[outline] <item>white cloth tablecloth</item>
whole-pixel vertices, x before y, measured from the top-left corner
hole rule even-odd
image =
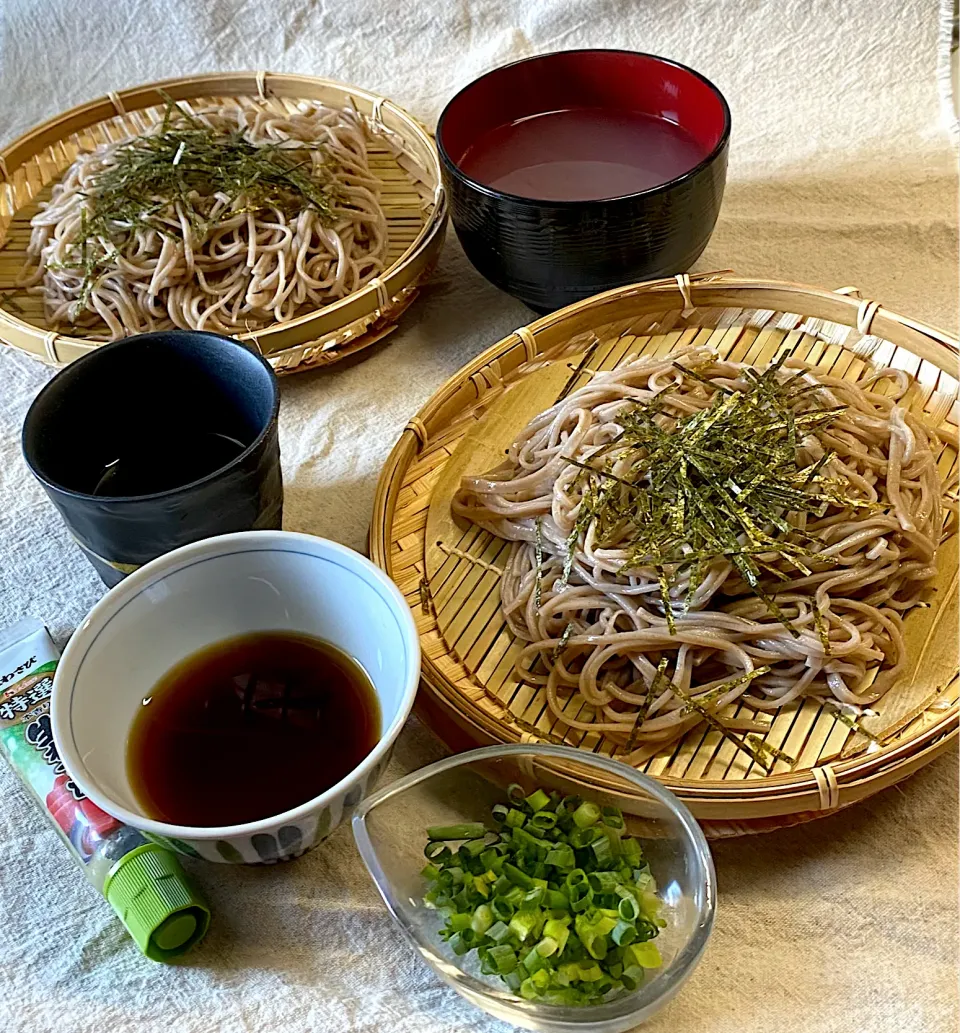
[[[577,46],[627,47],[662,54],[695,66],[723,88],[734,114],[729,182],[718,231],[698,266],[836,287],[851,284],[891,308],[951,329],[956,328],[957,169],[937,84],[938,9],[932,0],[394,0],[6,0],[0,6],[0,142],[79,102],[138,82],[204,71],[257,68],[332,76],[384,93],[431,125],[446,99],[477,74],[516,57]],[[275,868],[194,867],[216,911],[206,943],[177,968],[142,959],[106,904],[85,883],[4,766],[0,765],[0,1030],[71,1033],[140,1030],[150,1033],[342,1033],[505,1031],[441,985],[401,941],[364,871],[346,828],[301,861]],[[717,844],[720,898],[715,934],[702,963],[678,998],[647,1029],[714,1033],[944,1031],[956,1029],[956,755],[951,752],[904,784],[838,816],[778,833]],[[452,234],[432,282],[387,345],[347,367],[284,380],[281,424],[287,526],[363,548],[378,470],[406,420],[460,364],[532,316],[489,285],[469,267]],[[0,616],[5,625],[26,614],[42,617],[62,641],[103,590],[19,458],[19,428],[24,412],[50,371],[22,355],[0,350]],[[443,749],[413,720],[398,745],[388,779],[437,758]]]

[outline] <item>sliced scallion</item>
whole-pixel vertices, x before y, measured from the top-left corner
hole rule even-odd
[[[471,840],[482,839],[487,830],[482,823],[465,823],[449,826],[432,826],[427,829],[428,839],[437,841],[442,840]]]
[[[536,788],[528,793],[518,785],[509,787],[507,802],[492,807],[493,832],[476,822],[430,827],[424,853],[428,862],[421,872],[429,887],[423,900],[445,916],[440,935],[456,957],[476,951],[481,973],[498,976],[511,992],[529,1000],[572,1005],[594,1004],[639,987],[646,969],[661,965],[660,954],[652,940],[666,923],[660,916],[655,883],[638,841],[628,835],[622,813],[613,807]]]

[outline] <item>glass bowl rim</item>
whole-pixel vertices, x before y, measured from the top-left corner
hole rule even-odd
[[[592,1022],[606,1022],[641,1013],[672,997],[698,964],[711,934],[716,910],[716,873],[706,837],[689,810],[681,800],[654,779],[612,758],[571,747],[542,743],[489,746],[456,754],[416,770],[369,795],[360,802],[352,818],[352,832],[359,852],[389,912],[410,944],[420,953],[435,957],[432,945],[423,941],[383,891],[385,875],[366,829],[365,817],[380,804],[434,776],[474,762],[512,756],[534,755],[573,760],[604,770],[634,784],[660,802],[679,822],[695,855],[702,877],[702,900],[696,925],[689,939],[670,964],[656,984],[645,983],[635,991],[601,1004],[578,1007],[527,1001],[506,990],[492,988],[447,959],[438,959],[444,966],[456,969],[457,989],[461,983],[470,996],[490,1000],[494,1007],[502,1010],[509,1009],[574,1029]]]

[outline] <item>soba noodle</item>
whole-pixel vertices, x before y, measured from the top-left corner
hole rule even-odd
[[[296,212],[277,204],[246,204],[245,199],[215,190],[190,195],[194,206],[203,210],[203,223],[191,219],[180,201],[159,195],[146,223],[115,222],[92,243],[113,259],[92,283],[78,258],[90,217],[96,210],[97,183],[134,137],[104,145],[77,158],[54,189],[51,199],[32,220],[29,272],[22,281],[43,294],[48,324],[106,325],[106,340],[137,332],[177,327],[234,333],[288,320],[308,308],[317,308],[357,290],[384,269],[388,226],[379,200],[380,184],[369,168],[367,153],[368,126],[357,111],[303,103],[295,113],[280,115],[260,107],[213,106],[189,112],[192,123],[226,136],[239,133],[250,145],[275,145],[295,151],[330,201],[329,217],[306,203]],[[165,124],[157,122],[139,138],[159,135]]]
[[[741,364],[720,360],[706,349],[693,347],[662,358],[636,360],[594,376],[590,382],[533,419],[512,446],[503,465],[483,476],[465,478],[453,505],[456,513],[514,543],[501,582],[502,609],[511,632],[527,643],[516,665],[523,680],[543,687],[551,714],[567,728],[598,732],[613,739],[637,761],[704,720],[703,710],[690,707],[691,697],[714,714],[736,701],[756,716],[810,695],[858,709],[880,698],[904,668],[903,614],[921,602],[921,592],[932,575],[945,520],[932,434],[899,402],[910,384],[903,372],[885,368],[854,384],[789,363],[811,387],[804,402],[843,409],[825,429],[798,435],[796,464],[802,471],[830,453],[823,469],[861,508],[832,503],[819,515],[793,521],[820,544],[805,560],[807,574],[772,551],[760,586],[778,605],[790,627],[776,617],[724,556],[713,559],[698,586],[682,575],[669,589],[671,619],[668,623],[656,570],[638,563],[622,540],[598,542],[595,518],[576,532],[586,493],[597,479],[583,473],[602,448],[604,470],[618,474],[623,415],[656,398],[661,428],[710,405],[718,391],[743,392],[750,383]],[[731,728],[757,728],[755,716],[723,721]],[[881,380],[893,382],[890,394],[875,390]]]

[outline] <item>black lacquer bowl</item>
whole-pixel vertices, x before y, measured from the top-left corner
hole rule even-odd
[[[455,230],[471,262],[492,283],[539,311],[549,311],[623,284],[687,271],[704,249],[717,222],[725,181],[731,121],[729,107],[719,90],[699,73],[663,58],[629,51],[581,50],[555,53],[523,60],[488,73],[461,90],[446,106],[438,123],[437,142]],[[487,134],[538,115],[577,108],[649,116],[673,123],[696,142],[701,159],[660,185],[619,196],[590,200],[546,200],[505,192],[466,175],[461,165],[475,143]]]

